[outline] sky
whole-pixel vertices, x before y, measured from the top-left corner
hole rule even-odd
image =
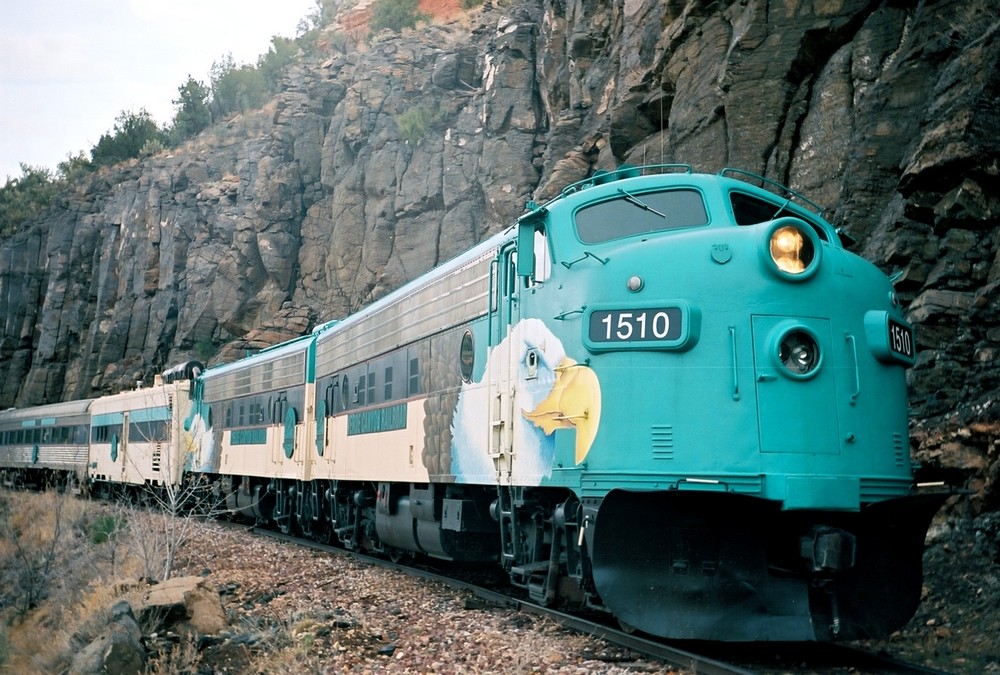
[[[116,118],[124,111],[136,113],[145,108],[161,126],[174,120],[179,87],[191,76],[209,86],[211,66],[230,53],[237,64],[256,63],[258,57],[269,49],[272,36],[296,37],[299,23],[315,10],[317,0],[0,0],[0,185],[21,175],[20,163],[56,171],[57,164],[82,152],[88,157],[102,134],[112,132]]]

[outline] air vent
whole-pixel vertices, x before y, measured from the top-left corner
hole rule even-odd
[[[672,425],[653,425],[651,428],[652,452],[654,460],[670,460],[674,459],[674,446],[673,429]]]
[[[893,434],[893,446],[894,448],[896,465],[900,467],[906,466],[906,461],[908,452],[908,448],[903,441],[903,435],[897,432]]]

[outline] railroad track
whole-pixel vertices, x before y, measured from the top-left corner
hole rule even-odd
[[[355,559],[380,568],[399,571],[413,577],[436,582],[472,593],[482,604],[479,608],[500,607],[547,618],[571,630],[598,638],[641,657],[658,660],[674,668],[700,674],[754,674],[767,675],[792,672],[824,673],[883,673],[948,675],[943,671],[900,661],[848,645],[824,643],[764,643],[740,644],[699,642],[691,644],[668,643],[626,632],[603,623],[538,605],[529,601],[436,571],[372,556],[267,529],[250,526],[247,530],[258,535],[333,554],[350,556]]]

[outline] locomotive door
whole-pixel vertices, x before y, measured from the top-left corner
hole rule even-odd
[[[828,319],[753,316],[753,327],[755,378],[758,408],[760,452],[767,453],[840,454],[840,438],[836,399],[836,385],[833,347]]]
[[[498,482],[505,484],[509,482],[515,448],[513,448],[514,390],[517,381],[515,375],[517,366],[512,343],[508,336],[519,315],[517,294],[518,280],[516,269],[516,249],[512,246],[501,248],[496,263],[495,285],[492,300],[495,308],[493,326],[490,337],[491,351],[488,361],[489,367],[489,417],[490,429],[489,454],[493,462]]]

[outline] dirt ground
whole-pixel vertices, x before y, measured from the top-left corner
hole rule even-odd
[[[919,663],[952,673],[1000,673],[1000,513],[995,512],[975,518],[952,517],[936,521],[930,531],[924,557],[924,594],[916,613],[906,627],[886,640],[866,643],[868,647],[887,652],[901,659]]]

